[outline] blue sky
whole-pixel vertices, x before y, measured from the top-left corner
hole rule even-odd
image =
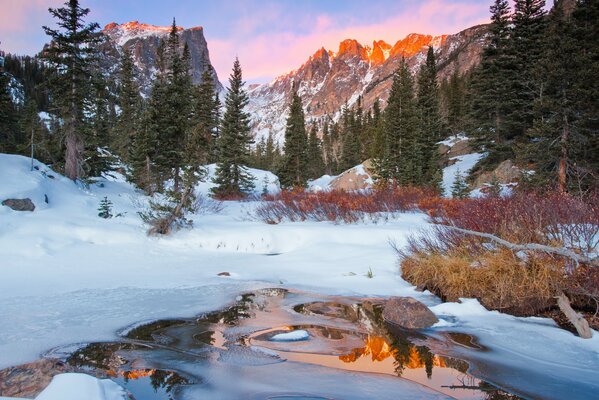
[[[169,25],[175,16],[178,24],[184,27],[203,26],[211,56],[221,80],[227,76],[235,56],[239,56],[247,81],[266,81],[299,66],[321,46],[335,51],[340,41],[347,38],[354,38],[365,44],[381,39],[392,44],[411,32],[434,34],[454,33],[476,24],[488,21],[488,10],[491,0],[344,0],[214,0],[210,1],[177,0],[81,0],[82,5],[91,9],[90,19],[99,22],[102,27],[111,22],[122,23],[135,20],[156,25]],[[31,55],[41,48],[46,40],[40,25],[53,24],[46,8],[60,6],[64,0],[0,0],[0,47],[5,51]]]

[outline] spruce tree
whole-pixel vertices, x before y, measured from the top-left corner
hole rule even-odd
[[[542,54],[546,24],[545,0],[516,0],[512,20],[514,28],[510,39],[508,52],[512,59],[512,63],[509,77],[504,83],[509,90],[508,94],[510,102],[505,119],[505,131],[506,139],[522,139],[527,129],[532,126],[534,118],[534,101],[542,95],[543,88],[540,83],[541,77],[536,74],[536,68]]]
[[[419,130],[423,161],[422,184],[438,187],[439,183],[440,170],[438,153],[437,148],[437,142],[442,139],[443,124],[440,112],[439,88],[437,80],[437,67],[433,48],[429,47],[427,54],[427,58],[426,63],[421,66],[418,76],[418,105],[420,117],[420,128]]]
[[[10,76],[6,73],[0,72],[0,152],[10,153],[16,151],[16,145],[17,139],[20,135],[20,128],[18,122],[18,118],[17,111],[9,91],[9,86]]]
[[[118,92],[118,104],[120,108],[120,113],[118,117],[116,126],[113,132],[112,144],[116,151],[125,162],[130,162],[132,157],[135,135],[140,126],[141,110],[141,105],[142,99],[140,95],[140,89],[135,77],[135,66],[130,48],[124,48],[121,59]]]
[[[599,126],[596,122],[596,116],[598,111],[599,85],[593,77],[599,72],[597,65],[599,58],[599,40],[596,36],[599,32],[596,22],[589,25],[589,16],[592,16],[592,2],[581,2],[572,16],[568,15],[569,10],[564,8],[560,0],[551,12],[545,39],[544,52],[535,72],[543,78],[543,96],[538,98],[535,105],[535,122],[533,128],[528,131],[528,144],[518,148],[521,162],[535,164],[535,173],[530,180],[532,184],[555,186],[561,191],[583,191],[594,186],[599,182],[597,159],[599,150],[596,146]],[[599,7],[595,1],[595,16],[599,16]]]
[[[279,171],[279,176],[281,184],[284,188],[300,187],[304,187],[308,178],[308,143],[305,125],[305,118],[301,98],[297,91],[297,86],[293,83],[290,110],[286,125],[284,148],[284,156],[282,165]]]
[[[219,141],[219,160],[214,181],[217,185],[212,191],[217,197],[235,197],[242,196],[254,188],[253,178],[248,172],[246,166],[252,139],[250,135],[249,116],[244,110],[249,101],[242,78],[242,70],[238,59],[236,58],[230,78],[225,100],[225,112],[222,118]]]
[[[323,158],[322,145],[320,140],[317,135],[317,129],[316,124],[313,124],[311,128],[310,133],[308,139],[308,148],[307,153],[308,157],[308,177],[312,179],[318,178],[324,174],[324,163]]]
[[[362,162],[360,157],[361,153],[360,148],[360,133],[359,131],[361,123],[358,118],[357,112],[355,112],[346,105],[343,110],[341,118],[341,137],[342,143],[340,164],[339,166],[343,171],[354,167]]]
[[[464,176],[461,173],[459,169],[457,169],[454,177],[454,181],[451,188],[451,194],[453,198],[463,199],[468,197],[469,193],[469,188]]]
[[[510,8],[507,0],[496,0],[490,8],[491,16],[490,35],[488,43],[483,52],[481,63],[475,71],[472,84],[472,92],[469,99],[473,126],[473,136],[478,147],[484,147],[488,150],[493,146],[493,151],[505,153],[504,143],[508,135],[507,115],[514,106],[513,102],[515,94],[511,92],[508,82],[518,77],[511,75],[514,60],[509,51],[511,30],[510,23]],[[508,156],[499,155],[498,160]]]
[[[379,178],[389,182],[402,185],[413,184],[420,179],[418,168],[423,162],[421,151],[417,140],[419,124],[414,91],[414,82],[405,59],[402,59],[399,68],[395,73],[387,107],[385,111],[384,131],[385,141],[385,152],[382,160],[375,160],[375,169]]]
[[[192,146],[193,150],[195,163],[207,163],[216,160],[217,148],[218,127],[220,112],[220,103],[214,82],[214,70],[209,64],[203,73],[201,82],[197,89],[195,104],[195,109],[194,126],[191,135],[190,140],[194,145]]]
[[[83,171],[83,153],[85,146],[85,138],[83,134],[85,122],[85,103],[90,94],[89,76],[91,75],[90,68],[93,62],[99,37],[96,32],[99,27],[97,23],[84,24],[84,19],[91,10],[85,8],[81,8],[78,0],[69,0],[60,8],[50,8],[49,12],[56,19],[60,30],[43,26],[44,31],[51,38],[52,44],[44,52],[44,57],[58,73],[54,74],[54,78],[51,82],[52,97],[64,122],[63,127],[66,148],[65,163],[65,175],[70,179],[75,180],[80,177]]]

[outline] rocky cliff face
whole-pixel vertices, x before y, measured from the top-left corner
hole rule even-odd
[[[154,26],[134,21],[122,24],[113,23],[106,25],[102,32],[108,39],[102,50],[106,56],[106,61],[118,67],[120,55],[123,49],[131,49],[139,74],[139,78],[144,94],[149,94],[153,78],[156,72],[156,51],[162,38],[166,39],[171,29],[170,25],[166,27]],[[193,82],[197,84],[201,81],[202,74],[211,63],[207,44],[202,27],[195,27],[187,29],[178,26],[181,44],[187,43],[190,50]],[[215,81],[219,90],[223,89],[215,73]]]
[[[436,36],[416,34],[411,34],[393,45],[380,41],[373,42],[372,46],[366,46],[352,39],[344,40],[336,52],[321,48],[296,70],[277,78],[268,84],[251,87],[249,109],[252,116],[252,126],[256,137],[265,136],[271,131],[282,141],[287,116],[290,93],[293,82],[299,83],[299,92],[303,100],[307,120],[321,120],[328,115],[335,117],[346,103],[351,106],[362,96],[365,109],[370,107],[378,97],[385,103],[391,86],[393,73],[398,67],[402,57],[405,57],[412,71],[416,72],[426,58],[426,53],[430,45],[434,47],[439,67],[439,79],[443,80],[455,72],[464,73],[474,67],[479,61],[485,41],[488,26],[476,26],[453,35]]]

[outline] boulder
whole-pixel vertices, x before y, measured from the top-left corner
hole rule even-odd
[[[518,167],[514,165],[512,161],[508,159],[500,163],[494,171],[490,172],[485,172],[479,175],[475,182],[474,187],[477,188],[481,188],[492,182],[495,175],[497,181],[501,184],[507,184],[517,182],[521,178],[522,172]]]
[[[431,310],[422,303],[411,297],[392,297],[385,304],[383,312],[383,318],[386,322],[408,329],[422,329],[427,328],[435,324],[438,320]]]
[[[16,211],[27,211],[31,212],[35,210],[35,206],[33,202],[28,198],[23,199],[7,199],[2,202],[2,205],[10,208]]]
[[[365,162],[342,173],[337,177],[331,181],[329,185],[332,190],[342,190],[349,191],[366,189],[371,187],[373,183],[373,168],[371,160],[366,160]]]

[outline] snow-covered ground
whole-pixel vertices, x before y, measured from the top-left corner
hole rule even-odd
[[[450,161],[454,163],[443,169],[443,175],[442,188],[446,197],[452,197],[452,186],[454,185],[458,172],[462,177],[466,178],[474,166],[484,157],[484,153],[471,153],[450,158]],[[467,136],[461,135],[454,135],[439,143],[447,146],[451,148],[458,142],[468,140]]]
[[[74,343],[115,339],[117,330],[135,322],[168,317],[184,317],[219,308],[233,301],[240,292],[259,288],[283,286],[331,294],[377,296],[405,295],[415,297],[428,304],[442,320],[437,329],[449,329],[476,335],[480,343],[493,349],[487,356],[502,355],[502,360],[526,372],[546,374],[576,386],[585,384],[599,386],[599,334],[595,332],[593,339],[583,340],[556,327],[551,320],[536,318],[517,318],[483,309],[474,299],[445,305],[428,293],[418,292],[399,276],[396,255],[389,245],[389,239],[404,245],[408,236],[427,227],[426,218],[418,213],[401,214],[385,223],[341,225],[324,222],[283,223],[270,226],[249,217],[257,202],[227,202],[221,214],[206,214],[195,217],[193,229],[183,230],[164,238],[148,237],[137,212],[147,204],[147,198],[116,174],[85,189],[36,162],[39,170],[30,171],[28,158],[0,154],[0,199],[30,197],[36,205],[35,212],[17,212],[0,205],[0,368],[34,360],[50,348]],[[114,212],[124,216],[107,220],[97,217],[98,204],[106,196],[114,203]],[[252,170],[257,176],[256,193],[263,192],[260,180],[267,181],[268,190],[277,190],[274,174]],[[205,193],[211,185],[203,183],[198,190]],[[230,277],[217,276],[221,272],[230,272]],[[366,275],[370,269],[374,272],[372,279]]]

